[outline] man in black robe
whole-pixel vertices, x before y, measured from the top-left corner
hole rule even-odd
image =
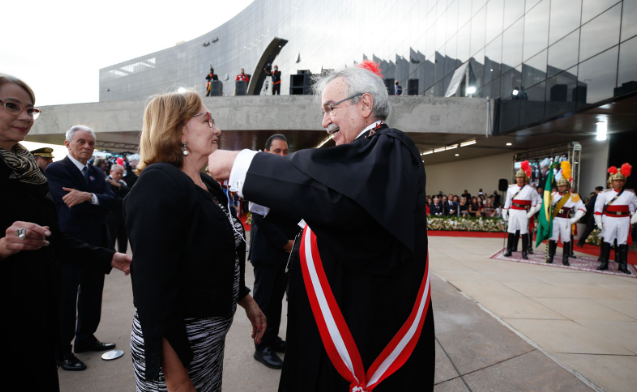
[[[250,200],[304,219],[315,235],[326,279],[360,354],[363,368],[366,372],[407,321],[419,299],[419,288],[428,296],[425,172],[419,151],[407,135],[384,124],[390,110],[386,88],[378,75],[365,68],[351,68],[324,76],[315,85],[316,93],[322,97],[323,125],[333,136],[337,147],[299,151],[285,158],[246,150],[239,152],[217,151],[209,157],[209,170],[217,180],[228,178],[231,187]],[[279,391],[365,391],[346,380],[334,365],[325,347],[306,290],[297,240],[290,260],[287,348]],[[377,385],[374,391],[433,390],[435,359],[434,324],[431,302],[427,301],[422,314],[425,318],[419,335],[412,339],[413,348],[403,365]]]

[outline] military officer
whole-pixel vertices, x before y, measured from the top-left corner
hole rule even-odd
[[[577,223],[582,216],[586,213],[586,208],[578,194],[569,192],[570,184],[567,178],[563,177],[558,180],[557,184],[558,192],[552,193],[553,217],[553,231],[549,243],[547,263],[552,263],[556,252],[557,242],[560,237],[562,239],[563,247],[562,263],[567,266],[570,265],[568,260],[570,255],[571,235],[571,228],[573,224]],[[570,218],[573,212],[575,217]]]
[[[45,147],[30,151],[34,156],[37,163],[43,173],[48,165],[52,163],[54,156],[52,155],[53,149],[49,147]]]
[[[637,214],[635,214],[637,207],[637,197],[633,191],[624,189],[626,178],[630,176],[632,168],[628,163],[624,163],[619,171],[616,167],[610,167],[608,172],[612,174],[612,182],[613,188],[606,191],[598,195],[595,205],[595,220],[598,227],[602,230],[601,263],[597,270],[607,270],[611,247],[616,239],[620,253],[615,257],[619,265],[618,270],[629,275],[630,271],[627,268],[628,247],[627,242],[631,224],[637,223]]]

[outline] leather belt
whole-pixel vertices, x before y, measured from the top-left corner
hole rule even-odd
[[[517,203],[512,203],[512,205],[513,209],[524,210],[528,211],[531,206],[529,205],[525,205]]]
[[[630,212],[616,211],[614,212],[606,211],[605,210],[604,215],[611,217],[625,217],[630,216]]]

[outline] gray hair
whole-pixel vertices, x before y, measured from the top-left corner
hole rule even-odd
[[[92,135],[92,136],[96,141],[96,136],[93,130],[90,128],[86,126],[82,125],[73,125],[66,133],[66,140],[70,142],[73,140],[74,133],[78,130],[86,131],[87,132]]]
[[[117,164],[113,164],[110,169],[111,173],[114,169],[121,168],[124,172],[125,170],[125,168],[121,165]]]
[[[315,78],[312,89],[315,95],[321,97],[327,85],[334,80],[340,77],[344,79],[347,85],[346,92],[347,97],[358,94],[369,93],[373,99],[373,104],[372,111],[375,118],[383,120],[386,120],[390,113],[391,107],[389,103],[388,91],[382,79],[376,74],[366,69],[355,67],[333,72],[331,72],[324,76],[319,76]],[[360,101],[361,97],[356,97],[350,101],[354,104]]]

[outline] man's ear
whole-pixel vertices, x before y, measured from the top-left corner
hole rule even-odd
[[[361,99],[362,105],[362,109],[361,107],[363,117],[367,118],[373,114],[373,98],[370,93],[366,93],[362,95]]]

